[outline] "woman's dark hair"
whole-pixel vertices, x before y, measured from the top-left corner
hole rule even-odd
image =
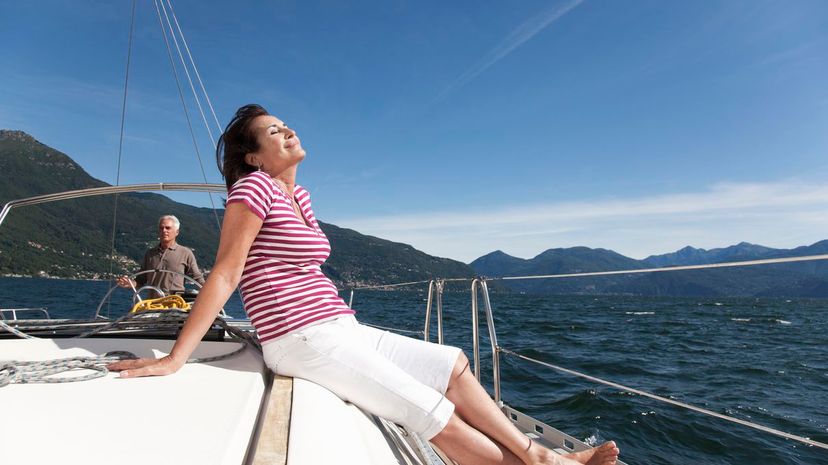
[[[228,190],[241,177],[256,170],[246,162],[245,157],[248,153],[255,152],[260,148],[255,135],[250,128],[250,123],[257,117],[269,114],[265,108],[256,104],[250,104],[240,107],[226,127],[217,144],[216,157],[219,170],[226,182]]]

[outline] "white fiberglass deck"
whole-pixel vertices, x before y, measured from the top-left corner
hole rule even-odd
[[[352,404],[343,401],[327,389],[309,381],[296,378],[293,387],[293,412],[290,424],[290,443],[288,449],[287,465],[307,465],[330,464],[352,465],[375,464],[393,465],[406,463],[389,444],[387,439],[373,421],[373,417]]]
[[[0,388],[0,404],[3,410],[0,426],[1,463],[16,464],[52,463],[59,464],[81,463],[86,464],[240,464],[244,461],[265,388],[264,365],[259,354],[251,349],[225,360],[201,364],[187,364],[173,376],[120,380],[115,373],[89,381],[55,384],[13,384]],[[115,350],[131,351],[140,357],[163,356],[170,350],[173,341],[116,339],[31,339],[27,340],[0,340],[0,360],[46,360],[78,356],[94,356]],[[193,356],[198,357],[228,353],[239,346],[233,342],[201,342]]]

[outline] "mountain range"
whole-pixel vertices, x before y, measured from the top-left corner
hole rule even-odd
[[[610,294],[700,296],[731,296],[828,297],[828,262],[821,260],[804,262],[744,267],[724,268],[572,278],[502,281],[505,286],[514,291],[545,294]],[[581,247],[550,249],[531,259],[521,259],[497,250],[470,263],[477,273],[490,277],[547,275],[620,270],[635,270],[666,267],[780,258],[785,257],[828,254],[828,239],[810,245],[789,249],[776,249],[743,242],[729,247],[707,250],[688,246],[676,252],[651,256],[641,260],[626,257],[610,250]]]
[[[115,210],[115,198],[111,196],[70,200],[15,209],[0,227],[0,274],[73,278],[98,278],[135,271],[146,249],[157,243],[156,228],[158,217],[165,214],[175,214],[182,222],[180,241],[193,249],[201,266],[207,270],[212,266],[218,240],[216,217],[212,210],[178,203],[158,193],[119,194]],[[361,234],[357,231],[319,222],[331,243],[333,251],[323,270],[341,287],[482,275],[489,277],[521,276],[638,269],[820,254],[828,254],[828,240],[790,250],[770,248],[744,242],[733,246],[708,250],[688,246],[675,252],[636,260],[606,249],[582,247],[552,248],[530,259],[523,259],[498,251],[480,257],[469,265],[446,258],[433,257],[408,245]],[[828,263],[824,261],[750,267],[557,279],[495,281],[492,290],[550,294],[621,294],[632,295],[828,297]],[[5,180],[0,185],[0,202],[67,190],[106,186],[104,182],[92,177],[67,155],[45,145],[22,131],[0,130],[0,168]],[[117,219],[113,235],[113,217]]]

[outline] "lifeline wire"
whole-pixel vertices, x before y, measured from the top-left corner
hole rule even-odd
[[[798,441],[813,446],[828,449],[828,444],[806,438],[765,426],[729,416],[699,407],[619,384],[545,362],[519,354],[510,350],[498,346],[498,350],[503,353],[565,373],[594,382],[637,394],[649,398],[703,414],[743,425],[788,439]]]
[[[726,262],[709,264],[676,266],[655,268],[637,269],[557,274],[495,277],[483,277],[486,281],[509,280],[550,279],[612,275],[648,273],[707,269],[714,268],[722,268],[800,262],[805,261],[828,260],[827,254],[789,257],[732,262]],[[347,287],[339,290],[351,289],[356,290],[381,289],[429,283],[433,280],[424,280],[398,283]],[[458,282],[471,281],[475,278],[446,278],[433,281]]]
[[[491,280],[512,280],[535,279],[560,278],[630,274],[674,271],[695,270],[714,268],[722,268],[744,266],[749,266],[807,261],[820,260],[824,260],[828,259],[828,254],[816,255],[755,260],[696,265],[688,265],[654,268],[610,271],[558,274],[546,275],[516,276],[495,278],[488,278]]]

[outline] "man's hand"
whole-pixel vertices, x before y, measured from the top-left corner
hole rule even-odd
[[[117,280],[117,285],[124,288],[131,288],[135,289],[137,285],[137,282],[129,278],[129,277],[125,275],[120,277]]]
[[[124,360],[107,365],[107,370],[120,372],[120,378],[130,378],[150,376],[162,376],[174,373],[180,369],[183,363],[177,361],[168,355],[160,359],[150,359]]]

